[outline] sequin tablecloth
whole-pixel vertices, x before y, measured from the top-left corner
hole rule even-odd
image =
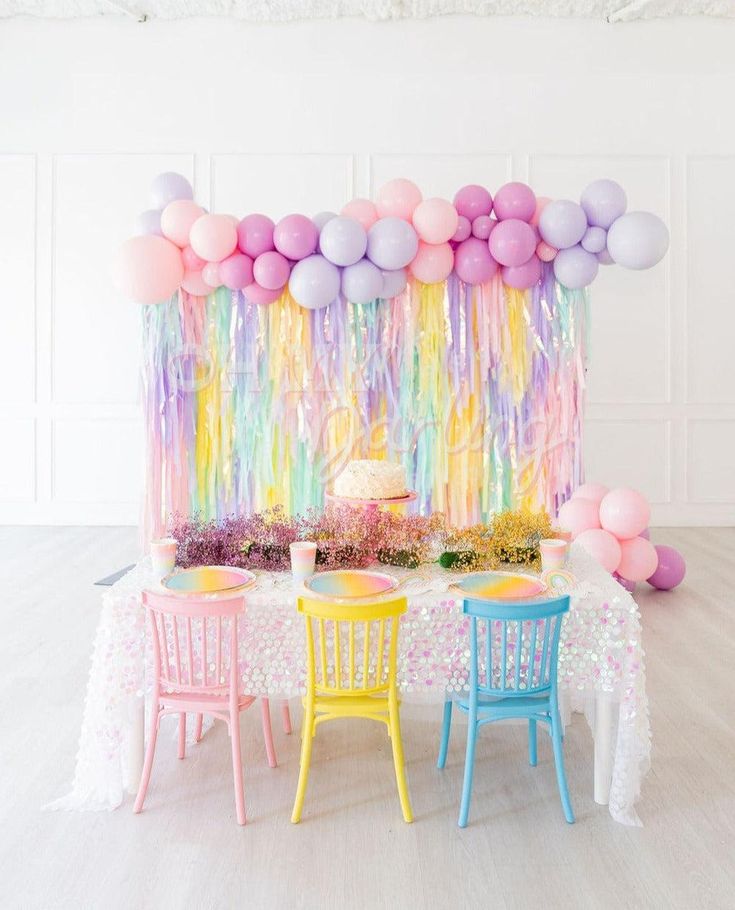
[[[593,732],[595,755],[595,799],[608,805],[613,819],[625,824],[640,824],[634,807],[650,757],[650,733],[640,618],[635,600],[578,546],[573,546],[569,568],[578,581],[571,593],[571,606],[562,628],[558,670],[563,713],[584,712]],[[121,805],[126,791],[136,789],[143,741],[143,703],[150,679],[150,655],[146,655],[146,630],[140,592],[156,583],[147,559],[135,567],[105,593],[95,641],[72,791],[50,807],[69,809],[110,809]],[[405,705],[417,700],[442,703],[447,692],[456,694],[466,687],[469,657],[468,624],[459,600],[447,587],[458,577],[433,565],[417,571],[391,570],[404,579],[409,605],[400,627],[398,666],[400,691]],[[247,591],[247,611],[241,627],[241,680],[243,692],[273,697],[292,697],[302,694],[305,676],[305,639],[303,621],[295,609],[295,590],[287,573],[261,573],[255,588]],[[441,715],[437,709],[437,737]]]

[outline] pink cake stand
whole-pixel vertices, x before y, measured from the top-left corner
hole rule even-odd
[[[370,512],[374,512],[378,510],[380,506],[401,505],[406,505],[418,499],[416,491],[409,491],[406,496],[386,499],[366,499],[338,496],[329,492],[325,492],[326,501],[349,505],[354,508],[360,508]]]

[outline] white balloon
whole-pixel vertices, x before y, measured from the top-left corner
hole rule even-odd
[[[639,270],[649,268],[657,264],[664,257],[669,245],[669,231],[661,219],[653,213],[641,211],[627,213],[616,220],[609,229],[607,239],[607,250],[617,264],[627,268]]]

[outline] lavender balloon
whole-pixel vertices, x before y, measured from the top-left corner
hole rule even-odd
[[[336,213],[329,211],[322,211],[311,218],[320,233],[323,228],[324,225],[337,216]]]
[[[161,225],[161,210],[155,209],[149,209],[139,214],[136,219],[135,226],[135,236],[163,236]]]
[[[656,570],[647,580],[649,584],[660,590],[670,590],[680,584],[686,573],[686,564],[684,558],[675,548],[664,545],[656,545],[655,549],[658,556],[658,565]]]
[[[543,240],[548,244],[560,250],[572,247],[579,243],[585,234],[588,226],[586,216],[581,206],[570,200],[563,199],[550,202],[542,211],[539,221],[539,231]]]
[[[615,220],[625,213],[627,205],[627,199],[624,189],[616,182],[609,179],[599,179],[588,185],[582,193],[580,201],[589,225],[608,229]],[[589,252],[598,252],[593,249]]]
[[[184,176],[175,172],[164,172],[155,177],[151,186],[151,200],[153,208],[162,210],[171,202],[179,200],[193,200],[193,188]]]
[[[649,268],[658,263],[666,253],[669,243],[669,232],[662,220],[652,213],[639,211],[625,214],[616,220],[608,230],[607,248],[614,261],[624,267],[637,270]]]
[[[611,265],[615,264],[613,259],[606,248],[595,255],[599,263],[603,265]]]
[[[338,296],[340,289],[340,270],[321,255],[315,254],[301,260],[293,266],[289,282],[289,289],[292,296],[301,306],[310,309],[320,309],[332,303]]]
[[[599,264],[595,254],[590,253],[577,245],[570,248],[560,250],[553,262],[554,273],[558,282],[569,289],[581,289],[591,284],[598,272]]]
[[[588,228],[583,237],[581,243],[582,247],[587,251],[591,253],[600,253],[606,248],[606,231],[602,228],[593,226]]]
[[[403,268],[413,260],[418,251],[418,236],[411,224],[401,218],[389,216],[378,220],[368,231],[367,246],[367,255],[370,260],[381,269],[392,270]]]
[[[332,263],[339,266],[349,266],[360,261],[365,253],[367,246],[367,233],[361,223],[352,217],[338,216],[329,220],[322,229],[320,234],[319,243],[322,254]]]
[[[384,281],[382,271],[366,258],[343,269],[341,286],[343,295],[347,301],[357,304],[366,304],[382,295]]]
[[[402,268],[390,271],[386,270],[382,270],[383,285],[380,296],[386,299],[392,298],[402,293],[405,289],[407,285],[407,271]]]

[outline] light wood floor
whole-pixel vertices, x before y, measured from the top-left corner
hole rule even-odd
[[[298,827],[288,823],[298,768],[298,737],[276,734],[280,768],[266,767],[256,712],[244,715],[246,786],[250,824],[242,830],[235,824],[228,743],[224,727],[216,728],[179,763],[171,736],[162,736],[145,813],[134,818],[129,801],[114,813],[40,813],[41,805],[65,792],[72,775],[91,646],[102,591],[91,582],[137,558],[135,530],[125,528],[1,528],[0,585],[5,600],[0,647],[1,736],[0,743],[0,906],[11,908],[262,908],[301,907],[666,908],[735,907],[735,596],[735,529],[657,530],[653,540],[680,546],[690,564],[687,582],[673,595],[640,586],[654,742],[653,769],[645,781],[640,810],[643,829],[622,828],[592,798],[592,742],[585,720],[577,716],[565,741],[567,769],[578,824],[566,826],[558,803],[548,742],[539,737],[539,767],[527,767],[524,728],[503,725],[484,731],[479,747],[472,823],[464,832],[455,827],[462,773],[463,735],[453,736],[446,772],[434,770],[440,718],[405,717],[404,736],[416,823],[408,827],[401,822],[388,743],[383,728],[356,721],[319,730],[304,818]]]

